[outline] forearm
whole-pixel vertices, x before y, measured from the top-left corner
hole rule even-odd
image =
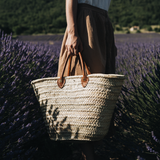
[[[79,53],[77,52],[82,52],[83,48],[83,46],[78,34],[77,27],[77,23],[76,25],[77,19],[77,8],[78,0],[66,0],[66,12],[67,28],[68,35],[67,37],[66,44],[65,42],[66,49],[68,52],[68,54],[72,53],[76,55]]]
[[[66,0],[66,15],[67,25],[67,29],[69,34],[75,34],[73,35],[77,34],[76,20],[77,14],[77,6],[78,0]]]

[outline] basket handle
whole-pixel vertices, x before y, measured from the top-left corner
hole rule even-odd
[[[71,56],[72,58],[73,54],[69,54],[66,59],[64,65],[60,78],[57,80],[57,85],[58,83],[59,88],[63,88],[64,84],[65,84],[65,80],[64,77],[63,77],[66,66],[66,65],[68,61],[69,60],[68,75],[69,75],[70,66],[71,60]],[[80,52],[78,52],[78,56],[79,55],[82,67],[83,77],[81,79],[81,83],[83,87],[87,87],[86,86],[88,83],[89,79],[85,73],[83,60]],[[87,67],[85,63],[85,67],[86,69],[88,74],[90,74],[90,72]],[[70,58],[70,61],[69,59]]]

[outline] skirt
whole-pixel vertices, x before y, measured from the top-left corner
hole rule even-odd
[[[97,73],[114,74],[115,72],[115,58],[117,54],[117,49],[115,45],[114,39],[113,28],[109,18],[108,15],[107,11],[101,9],[87,4],[78,4],[77,22],[78,32],[78,33],[83,45],[83,48],[82,57],[87,66],[91,73]],[[58,78],[63,69],[64,61],[67,56],[67,52],[65,48],[66,39],[68,34],[66,29],[63,40],[59,59],[58,72]],[[82,75],[82,69],[79,57],[78,56],[72,56],[70,75]],[[66,69],[63,76],[67,76],[67,71],[68,67],[66,65]]]
[[[108,16],[108,12],[99,8],[86,4],[78,4],[77,17],[77,23],[78,33],[83,45],[82,58],[91,73],[95,73],[114,74],[115,72],[115,58],[117,54],[117,49],[115,45],[113,29],[111,22]],[[58,75],[56,76],[60,77],[61,72],[62,73],[64,62],[67,57],[67,52],[65,46],[68,34],[66,29],[63,40],[60,53],[59,59],[58,70]],[[79,56],[73,56],[71,62],[70,71],[70,75],[82,75],[82,68]],[[113,128],[114,116],[113,114],[109,130],[107,137],[112,136],[113,132]],[[68,76],[68,66],[66,66],[66,70],[64,72],[64,76]]]

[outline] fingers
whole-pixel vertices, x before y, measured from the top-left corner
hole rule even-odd
[[[68,54],[70,54],[77,55],[78,53],[78,45],[66,45],[66,47]]]
[[[78,55],[78,52],[82,52],[83,48],[83,46],[81,40],[80,41],[79,36],[76,41],[73,42],[73,41],[68,38],[65,46],[68,53],[69,54]]]
[[[78,45],[77,40],[74,44],[73,42],[74,55],[77,55],[78,53],[78,49],[79,43]]]
[[[78,50],[76,49],[74,49],[74,54],[77,55],[78,55]]]
[[[74,51],[71,45],[70,46],[66,46],[66,47],[68,54],[73,54]]]

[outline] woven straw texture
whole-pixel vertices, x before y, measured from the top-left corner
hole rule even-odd
[[[75,140],[92,141],[96,141],[101,139],[107,134],[109,127],[111,119],[118,97],[120,93],[124,78],[124,75],[108,74],[88,74],[89,81],[86,87],[82,87],[81,80],[81,76],[69,76],[65,77],[66,83],[62,89],[58,87],[57,83],[58,77],[51,78],[47,78],[39,79],[32,81],[32,85],[34,89],[37,98],[40,104],[44,120],[51,140]]]

